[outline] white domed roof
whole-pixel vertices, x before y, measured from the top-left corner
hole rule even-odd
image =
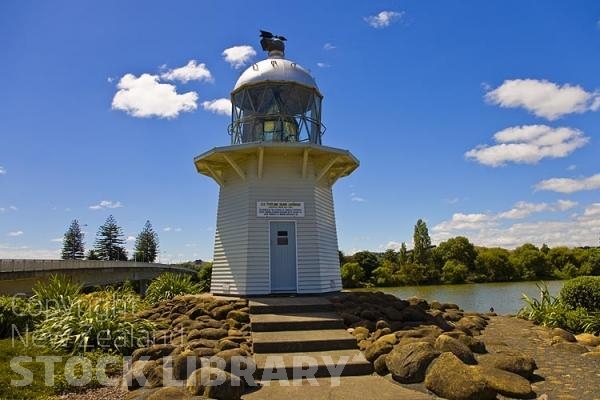
[[[263,82],[294,82],[319,91],[315,80],[306,69],[292,61],[282,58],[269,58],[254,64],[244,71],[236,83],[233,90],[234,92],[246,85],[251,85]]]

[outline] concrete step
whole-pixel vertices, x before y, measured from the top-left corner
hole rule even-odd
[[[333,305],[327,298],[318,296],[312,297],[270,297],[254,298],[249,301],[250,314],[285,314],[334,311]]]
[[[309,352],[335,350],[350,349],[357,349],[356,339],[344,329],[330,329],[328,330],[305,330],[285,331],[263,332],[253,332],[252,335],[254,353],[277,353],[300,352]]]
[[[300,379],[307,375],[318,377],[367,375],[373,372],[372,364],[368,362],[360,351],[356,349],[350,350],[339,350],[312,352],[280,354],[282,353],[255,354],[254,358],[257,368],[255,378],[261,380],[291,380],[295,378]]]
[[[259,314],[251,315],[251,326],[253,332],[290,331],[297,330],[311,330],[334,329],[345,329],[343,321],[335,312],[313,312],[311,313],[268,314]]]

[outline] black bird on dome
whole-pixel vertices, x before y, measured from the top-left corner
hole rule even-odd
[[[268,31],[260,30],[260,35],[261,39],[260,43],[263,51],[271,51],[275,50],[283,52],[285,48],[285,46],[283,42],[287,40],[284,36],[279,36],[272,33]]]

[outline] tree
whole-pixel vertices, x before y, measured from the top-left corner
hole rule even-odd
[[[447,260],[442,269],[442,276],[441,278],[444,283],[450,283],[454,284],[459,283],[464,283],[466,279],[469,272],[468,268],[463,264],[458,261],[454,260]]]
[[[425,222],[421,219],[419,219],[416,224],[414,228],[413,241],[414,246],[413,253],[413,263],[425,265],[428,264],[430,252],[431,243],[431,239],[429,235],[427,226]]]
[[[344,264],[341,268],[341,276],[344,289],[345,288],[351,288],[360,287],[365,276],[364,272],[360,265],[356,262]]]
[[[95,250],[91,249],[90,249],[87,254],[86,256],[87,260],[100,260],[99,256],[98,255]]]
[[[510,261],[519,272],[522,279],[529,280],[546,277],[550,275],[547,261],[543,253],[535,246],[529,243],[527,243],[515,249],[510,256]]]
[[[408,255],[407,247],[405,242],[402,242],[401,245],[398,256],[398,259],[399,265],[403,265],[409,262]]]
[[[104,224],[99,229],[96,236],[95,251],[100,260],[118,260],[127,261],[127,254],[125,248],[124,249],[125,240],[123,236],[122,229],[117,225],[116,221],[112,215],[109,215]]]
[[[143,229],[138,235],[136,239],[134,253],[136,261],[149,262],[151,263],[155,261],[157,256],[158,250],[158,237],[157,233],[153,230],[152,226],[149,220],[145,224]]]
[[[84,235],[81,231],[79,223],[77,219],[74,219],[71,224],[64,236],[63,240],[62,259],[66,260],[73,259],[84,259],[84,245],[83,241]]]
[[[352,257],[351,262],[358,263],[361,268],[364,272],[366,280],[371,277],[372,273],[379,265],[379,261],[377,257],[374,253],[367,251],[363,251],[355,253]]]
[[[384,252],[383,257],[383,261],[387,261],[393,264],[398,264],[398,254],[392,249],[388,249]]]
[[[479,248],[476,260],[476,268],[478,273],[486,277],[488,281],[494,282],[497,281],[505,281],[512,280],[519,277],[515,269],[509,260],[510,251],[500,248]]]
[[[441,260],[441,264],[445,265],[448,261],[452,260],[456,261],[464,266],[466,266],[469,271],[473,271],[475,266],[475,260],[477,256],[477,253],[473,244],[471,244],[467,238],[462,236],[457,236],[439,244],[435,251],[435,252]]]

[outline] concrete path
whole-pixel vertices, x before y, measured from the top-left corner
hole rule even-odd
[[[348,376],[339,378],[339,386],[332,386],[331,378],[317,378],[316,381],[320,386],[311,386],[308,381],[302,380],[301,385],[295,386],[293,381],[269,381],[269,386],[265,386],[243,396],[243,400],[277,399],[296,400],[306,399],[315,400],[319,399],[338,400],[358,399],[363,400],[432,400],[436,397],[404,388],[376,375],[369,375],[365,376]],[[281,386],[282,383],[290,386]]]

